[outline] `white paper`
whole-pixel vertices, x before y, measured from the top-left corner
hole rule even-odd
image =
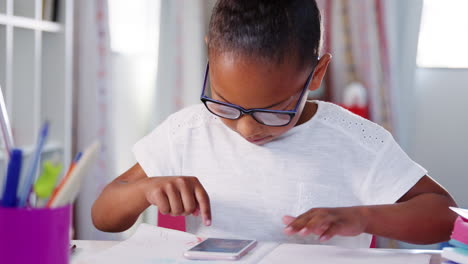
[[[468,256],[457,252],[455,248],[444,248],[441,255],[442,255],[443,258],[456,262],[462,264],[468,264]]]
[[[191,263],[202,264],[207,264],[234,263],[231,261],[199,261],[189,260],[183,257],[183,253],[188,249],[203,239],[189,233],[162,228],[146,224],[141,224],[133,236],[128,239],[109,249],[83,260],[76,262],[79,264],[151,264],[159,263],[168,264],[187,264]],[[254,249],[235,263],[244,264],[253,263],[257,263],[278,244],[272,243],[259,243]]]
[[[460,216],[465,219],[468,219],[468,210],[466,209],[459,208],[453,207],[449,207],[451,210],[455,212]]]
[[[425,254],[415,254],[395,252],[375,249],[351,249],[332,246],[314,245],[282,244],[275,249],[269,254],[263,258],[260,264],[277,264],[292,263],[296,264],[309,263],[358,264],[430,264],[430,256]]]

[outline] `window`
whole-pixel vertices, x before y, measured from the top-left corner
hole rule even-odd
[[[157,51],[158,47],[159,28],[160,6],[160,1],[148,0],[135,0],[131,1],[125,0],[108,0],[109,12],[110,42],[112,51],[117,53],[130,54],[153,53]]]
[[[468,1],[464,0],[424,0],[417,57],[417,66],[422,67],[447,68],[468,68]]]

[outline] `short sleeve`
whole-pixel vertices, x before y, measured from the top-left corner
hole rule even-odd
[[[363,201],[365,205],[390,204],[394,203],[413,187],[421,178],[427,174],[427,170],[422,167],[411,159],[401,148],[389,132],[388,137],[384,146],[377,154],[376,158],[363,185]]]
[[[137,161],[146,173],[148,177],[159,176],[172,176],[176,174],[176,154],[170,132],[170,119],[167,119],[162,123],[148,135],[141,139],[134,145],[133,150],[134,155]]]

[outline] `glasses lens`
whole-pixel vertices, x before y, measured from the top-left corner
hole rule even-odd
[[[228,106],[208,101],[206,101],[206,105],[209,110],[214,114],[224,118],[231,119],[236,119],[240,117],[241,113],[238,109]]]
[[[270,126],[282,126],[286,125],[290,122],[291,118],[291,116],[287,114],[274,113],[264,112],[256,112],[252,115],[254,115],[255,119],[264,124]]]

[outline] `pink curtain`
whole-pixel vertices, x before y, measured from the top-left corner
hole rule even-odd
[[[382,0],[362,0],[358,1],[336,0],[317,0],[322,13],[324,28],[324,52],[330,52],[333,56],[326,81],[325,99],[343,105],[346,101],[347,88],[354,83],[360,84],[364,89],[366,95],[365,100],[365,105],[369,112],[370,119],[391,130],[393,125],[391,110],[391,91],[393,75],[390,69],[389,42],[385,17],[386,11]]]
[[[94,1],[75,1],[76,16],[75,21],[76,26],[75,39],[75,69],[76,73],[74,98],[76,119],[74,126],[74,152],[81,151],[98,139],[101,144],[101,149],[97,160],[82,184],[80,193],[78,197],[75,210],[76,232],[77,239],[91,239],[100,240],[119,239],[118,235],[101,232],[94,228],[91,219],[91,208],[94,201],[109,181],[113,171],[112,154],[112,139],[110,119],[110,106],[112,94],[110,84],[110,50],[107,5],[107,0],[98,0]]]

